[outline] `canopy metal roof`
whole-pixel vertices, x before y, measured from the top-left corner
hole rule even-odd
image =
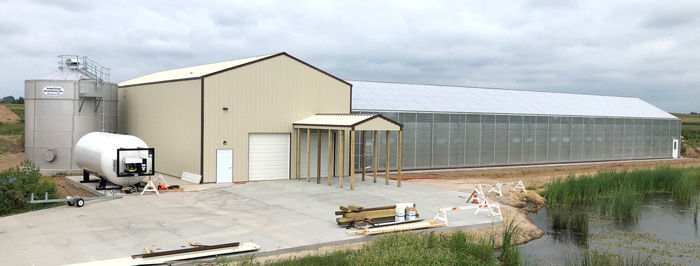
[[[352,130],[365,130],[394,131],[401,130],[402,125],[383,116],[378,114],[372,115],[344,114],[318,114],[303,119],[293,123],[294,128],[328,129],[343,130],[349,129]]]
[[[676,117],[638,98],[534,91],[449,86],[448,86],[345,80],[353,84],[352,95],[352,111],[385,111],[418,112],[477,113],[533,115],[578,116],[653,118],[676,119]]]

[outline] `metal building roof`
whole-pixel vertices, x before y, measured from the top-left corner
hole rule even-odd
[[[677,119],[676,117],[638,98],[534,91],[449,86],[448,86],[345,80],[353,84],[352,95],[352,111],[386,111],[419,112],[478,113],[537,115],[575,116],[620,117]]]
[[[238,66],[265,58],[275,56],[280,54],[269,54],[260,56],[245,58],[222,62],[210,64],[188,67],[164,71],[159,72],[118,83],[119,86],[129,86],[133,85],[151,83],[185,79],[198,78],[220,71]]]
[[[292,123],[294,128],[330,129],[341,129],[364,130],[388,130],[393,131],[402,129],[402,125],[383,116],[376,114],[372,115],[358,114],[317,114]]]

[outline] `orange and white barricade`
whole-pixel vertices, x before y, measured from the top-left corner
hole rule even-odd
[[[494,205],[489,204],[488,200],[484,198],[482,202],[477,205],[466,206],[450,207],[440,208],[437,214],[433,220],[437,221],[440,220],[444,221],[445,224],[448,225],[447,212],[451,211],[464,210],[471,210],[476,209],[474,215],[478,214],[482,211],[488,211],[487,217],[497,216],[501,220],[503,220],[501,213],[500,204],[498,203],[492,204]]]
[[[520,179],[520,181],[507,183],[498,183],[492,186],[492,187],[487,193],[495,192],[499,194],[499,196],[502,196],[502,187],[505,186],[514,186],[512,190],[510,191],[514,191],[517,189],[522,189],[523,193],[527,193],[523,183]]]

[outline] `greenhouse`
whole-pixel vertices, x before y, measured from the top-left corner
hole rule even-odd
[[[403,132],[402,168],[407,170],[560,163],[665,158],[678,158],[681,124],[678,118],[638,98],[500,89],[379,82],[349,81],[352,85],[352,112],[358,114],[380,114],[404,125]],[[367,134],[367,141],[356,138],[355,161],[360,162],[364,142],[366,165],[372,165],[372,136]],[[390,133],[390,169],[396,169],[397,133]],[[379,162],[385,162],[385,131],[379,135]]]

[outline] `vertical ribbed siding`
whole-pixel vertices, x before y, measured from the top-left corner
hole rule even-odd
[[[180,177],[183,171],[200,174],[200,80],[188,80],[120,88],[118,93],[119,127],[118,133],[123,134],[127,133],[141,138],[151,147],[156,148],[156,160],[155,165],[157,171]]]
[[[292,123],[318,113],[348,113],[350,106],[350,86],[286,56],[280,56],[210,76],[205,78],[204,109],[204,182],[216,182],[216,149],[234,149],[233,175],[234,181],[248,181],[248,139],[250,133],[291,133],[291,139],[296,139],[296,134],[292,127]],[[296,141],[291,141],[290,173],[296,173],[295,155]],[[225,106],[229,110],[222,110]]]

